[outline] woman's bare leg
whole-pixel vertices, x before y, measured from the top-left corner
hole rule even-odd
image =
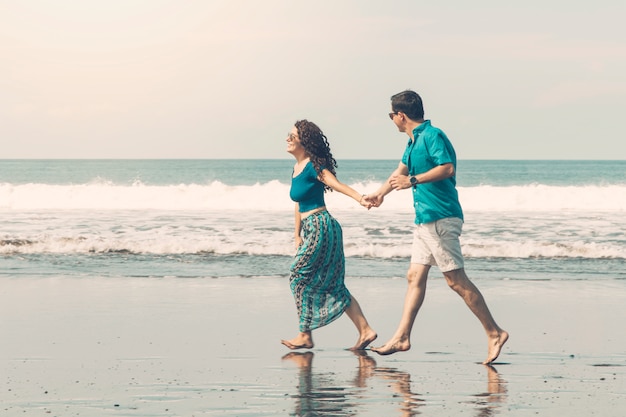
[[[361,309],[359,304],[355,298],[351,296],[351,300],[350,305],[346,308],[345,312],[355,325],[359,333],[359,338],[353,347],[348,349],[354,351],[357,350],[362,350],[369,346],[377,337],[377,333],[370,327]]]

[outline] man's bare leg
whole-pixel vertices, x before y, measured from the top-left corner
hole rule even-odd
[[[298,336],[290,340],[281,340],[281,343],[290,349],[294,350],[297,349],[309,349],[314,347],[311,331],[307,331],[303,332],[300,332]]]
[[[350,305],[346,308],[345,312],[355,325],[359,333],[359,338],[354,346],[348,349],[353,351],[365,349],[368,346],[377,338],[377,334],[369,325],[361,309],[359,304],[355,298],[351,297]]]
[[[405,300],[402,317],[398,327],[394,335],[383,346],[370,349],[382,355],[389,355],[401,351],[405,351],[409,350],[411,346],[410,339],[412,328],[417,314],[424,300],[426,289],[427,279],[430,266],[417,264],[412,263],[407,274],[408,285]]]
[[[509,338],[509,334],[498,326],[492,316],[481,293],[478,289],[469,279],[463,269],[459,269],[453,271],[445,272],[444,275],[449,286],[462,297],[466,304],[479,320],[484,328],[488,338],[488,353],[487,358],[482,364],[492,363],[499,355],[503,346]]]

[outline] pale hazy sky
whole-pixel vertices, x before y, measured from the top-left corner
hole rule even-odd
[[[291,158],[285,151],[285,136],[297,119],[306,118],[316,122],[328,135],[335,158],[400,158],[406,139],[388,119],[390,95],[408,88],[418,91],[425,101],[426,117],[450,136],[460,159],[626,159],[626,1],[620,0],[571,1],[531,0],[520,2],[490,1],[254,0],[93,0],[0,0],[0,158]]]

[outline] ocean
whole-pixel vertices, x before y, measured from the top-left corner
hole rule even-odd
[[[214,279],[288,277],[293,252],[293,203],[288,196],[293,159],[258,160],[236,160],[0,160],[0,276],[10,278],[61,276],[85,277],[208,278]],[[626,280],[626,161],[553,161],[459,160],[457,168],[457,184],[466,219],[461,242],[469,277],[476,280]],[[410,190],[391,192],[382,206],[368,211],[346,196],[335,192],[325,195],[328,209],[343,225],[347,277],[403,278],[409,263],[413,216]],[[338,178],[364,194],[377,189],[397,165],[397,160],[338,160]],[[442,276],[435,267],[430,276]]]

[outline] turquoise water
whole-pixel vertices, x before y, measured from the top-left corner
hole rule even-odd
[[[289,159],[269,160],[0,160],[0,220],[4,226],[0,234],[0,277],[61,275],[126,277],[237,277],[287,276],[293,250],[293,203],[287,198],[293,161]],[[458,162],[457,181],[466,221],[462,241],[470,276],[480,279],[626,279],[626,224],[623,220],[626,209],[626,161],[462,161]],[[327,207],[343,226],[348,276],[402,277],[408,265],[413,217],[410,192],[391,192],[381,208],[366,211],[340,193],[327,193]],[[338,178],[361,192],[374,191],[398,164],[391,160],[339,160]]]
[[[294,162],[290,159],[260,160],[238,160],[0,160],[0,183],[24,184],[29,183],[60,184],[77,184],[88,183],[98,179],[109,181],[116,184],[127,185],[139,181],[148,185],[189,184],[205,184],[215,181],[221,181],[229,185],[248,185],[276,180],[287,182]],[[626,161],[544,161],[460,160],[458,164],[457,182],[459,186],[493,185],[502,186],[537,184],[568,186],[612,184],[626,184]],[[341,180],[349,183],[359,181],[383,181],[399,163],[395,160],[338,160],[338,175]]]

